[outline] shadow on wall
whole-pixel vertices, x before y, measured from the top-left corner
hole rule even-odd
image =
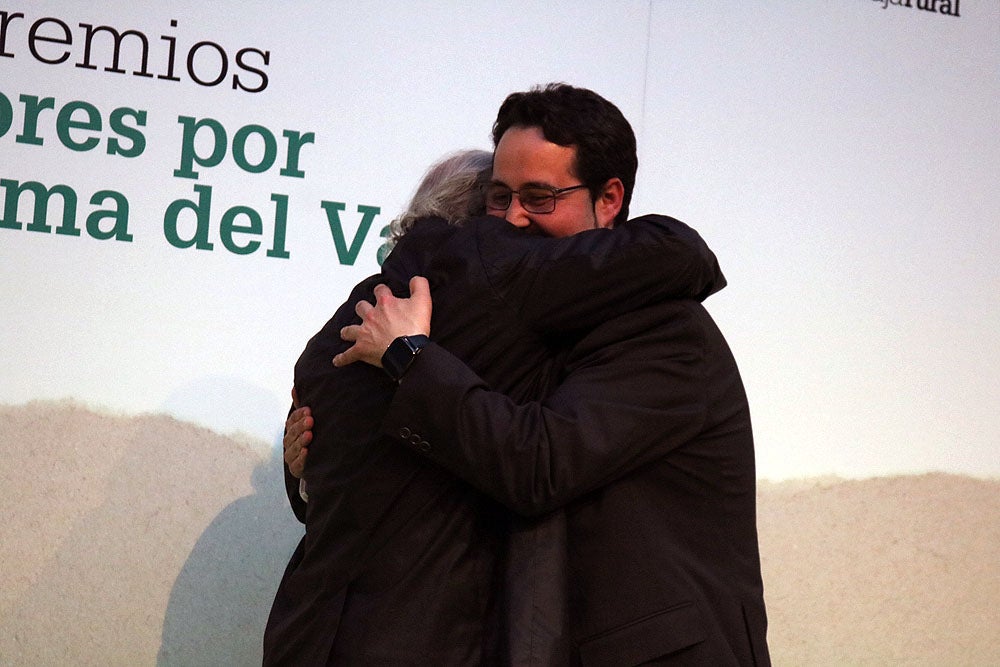
[[[261,646],[264,626],[280,576],[302,531],[292,515],[284,495],[283,468],[279,450],[274,447],[271,459],[258,465],[253,472],[254,493],[230,504],[211,523],[195,544],[172,589],[163,626],[162,642],[157,661],[157,665],[259,665],[262,657]]]
[[[99,665],[260,665],[264,624],[283,569],[303,531],[285,499],[280,453],[265,442],[227,437],[164,415],[125,417],[100,414],[73,403],[35,402],[20,406],[0,406],[0,501],[5,522],[0,552],[0,663],[12,666],[50,664]],[[44,443],[44,447],[26,447],[23,443]]]
[[[99,414],[71,403],[38,403],[0,408],[0,666],[13,667],[44,665],[260,665],[264,622],[285,565],[303,531],[286,504],[279,454],[264,442],[240,441],[164,416],[117,417]],[[937,474],[863,480],[807,480],[758,486],[758,522],[772,656],[776,665],[907,664],[932,665],[1000,665],[1000,550],[1000,481]]]

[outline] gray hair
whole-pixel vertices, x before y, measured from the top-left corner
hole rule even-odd
[[[417,219],[427,217],[440,217],[452,224],[459,225],[471,218],[485,214],[485,202],[482,188],[491,178],[492,154],[487,151],[470,149],[456,152],[440,160],[427,170],[405,211],[391,222],[390,233],[387,244],[390,248],[409,230]]]

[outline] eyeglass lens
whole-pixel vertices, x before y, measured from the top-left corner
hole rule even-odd
[[[523,208],[529,212],[538,213],[546,213],[554,210],[555,202],[555,195],[553,191],[543,188],[524,188],[516,193]],[[497,185],[491,185],[487,190],[486,203],[489,208],[499,210],[505,210],[509,208],[514,194],[509,188]]]

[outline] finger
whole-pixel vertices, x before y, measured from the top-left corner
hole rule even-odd
[[[296,459],[300,456],[302,449],[293,445],[288,447],[287,447],[283,453],[283,458],[286,464],[291,468]]]
[[[309,408],[300,408],[290,415],[285,423],[285,433],[281,440],[286,450],[305,433],[311,431],[313,424],[313,420],[309,413]]]
[[[307,457],[307,450],[302,450],[300,456],[296,459],[295,464],[296,471],[299,478],[301,478],[304,472],[305,465]]]
[[[293,421],[290,416],[286,421],[285,430],[283,436],[283,444],[285,449],[287,450],[301,433],[303,429],[300,421]]]
[[[311,430],[307,430],[295,435],[286,435],[283,439],[283,460],[291,467],[295,460],[301,457],[307,452],[313,436]]]
[[[351,364],[360,359],[360,356],[357,350],[357,346],[352,346],[351,348],[337,355],[333,359],[333,365],[337,367],[342,367]]]
[[[413,276],[409,282],[410,296],[415,299],[422,300],[430,300],[431,295],[428,280],[422,276]]]
[[[284,451],[292,450],[293,454],[298,449],[309,444],[312,438],[312,433],[313,419],[309,417],[291,425],[287,428],[282,440]]]
[[[364,300],[360,300],[355,306],[355,310],[356,314],[364,320],[367,313],[374,309],[374,306],[370,303]]]
[[[286,433],[292,432],[296,435],[306,428],[305,421],[311,416],[311,412],[308,406],[303,406],[292,411],[286,419],[285,426]],[[311,419],[309,419],[310,423],[311,428]]]
[[[290,473],[293,477],[300,479],[303,476],[307,453],[307,450],[302,450],[299,454],[291,460],[286,462]]]
[[[381,301],[392,298],[393,296],[392,292],[389,287],[384,284],[379,284],[373,289],[373,293],[376,299],[376,304]]]
[[[424,332],[429,335],[430,331],[430,324],[432,312],[432,299],[428,280],[422,276],[414,276],[409,280],[410,295],[410,299],[416,307],[419,317],[428,329]]]
[[[287,463],[292,459],[297,456],[302,447],[298,436],[290,436],[286,435],[283,439],[283,457]]]
[[[361,329],[360,325],[347,325],[341,329],[340,333],[342,340],[353,342],[358,339],[358,335]]]
[[[297,409],[300,407],[299,403],[296,389],[294,385],[291,390],[291,395],[293,407]]]

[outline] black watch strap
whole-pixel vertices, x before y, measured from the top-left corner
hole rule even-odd
[[[428,337],[423,335],[411,335],[407,336],[400,336],[392,341],[381,358],[382,367],[389,376],[398,383],[403,376],[415,360],[416,356],[430,341]]]

